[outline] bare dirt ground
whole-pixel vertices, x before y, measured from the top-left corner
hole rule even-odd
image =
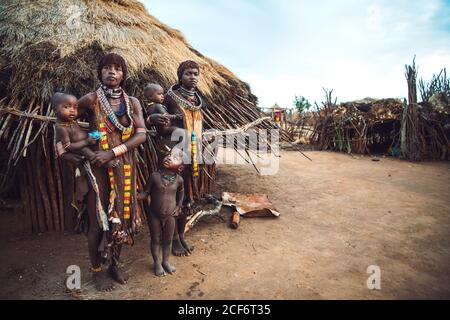
[[[0,244],[1,259],[0,272],[0,298],[7,299],[282,299],[450,299],[450,163],[422,163],[416,164],[388,158],[375,163],[372,158],[325,152],[306,152],[314,160],[310,163],[297,152],[283,151],[279,173],[275,176],[258,176],[251,166],[219,166],[218,191],[250,193],[258,192],[267,193],[274,204],[282,214],[279,219],[245,219],[238,230],[229,229],[225,220],[210,217],[198,224],[187,236],[196,249],[191,257],[171,259],[178,270],[177,274],[158,279],[151,274],[152,264],[148,248],[149,238],[146,230],[141,233],[134,248],[124,248],[123,261],[132,278],[127,286],[120,286],[112,293],[97,293],[90,282],[85,235],[41,235],[3,239]],[[82,291],[78,293],[67,293],[64,286],[66,267],[73,264],[80,265],[83,273]],[[367,290],[367,268],[370,264],[381,267],[381,291]]]

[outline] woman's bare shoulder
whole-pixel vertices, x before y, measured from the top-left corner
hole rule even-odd
[[[78,102],[79,107],[84,108],[91,108],[94,103],[95,103],[97,99],[97,95],[96,92],[91,92],[80,98]]]
[[[134,104],[132,105],[139,106],[140,106],[140,102],[139,99],[135,98],[137,97],[129,96],[130,101]]]

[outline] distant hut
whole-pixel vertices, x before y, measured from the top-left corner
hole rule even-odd
[[[276,123],[279,127],[283,129],[287,129],[288,124],[291,119],[292,121],[292,112],[291,110],[287,111],[286,109],[281,107],[276,103],[271,107],[269,108],[264,108],[263,111],[267,114],[271,116],[272,121]]]
[[[331,103],[324,103],[321,109],[313,114],[314,120],[314,128],[311,138],[311,143],[321,150],[325,150],[344,151],[348,153],[366,154],[389,153],[395,155],[399,155],[399,133],[401,125],[401,117],[403,110],[403,102],[398,99],[378,99],[364,98],[366,99],[342,103],[338,105]]]
[[[332,91],[326,91],[326,99],[318,110],[312,113],[314,126],[310,141],[314,145],[320,150],[331,150],[362,154],[388,154],[413,161],[418,161],[427,159],[440,160],[450,160],[450,79],[447,78],[446,69],[442,69],[440,73],[433,76],[430,82],[425,82],[422,78],[417,87],[417,69],[414,59],[412,65],[407,65],[405,71],[408,87],[408,100],[392,99],[376,99],[370,98],[338,104],[330,98]],[[418,102],[418,90],[419,90],[423,101]]]
[[[73,230],[76,212],[71,205],[74,197],[74,175],[71,166],[56,159],[54,155],[54,126],[53,112],[49,106],[49,99],[55,90],[65,90],[79,97],[97,88],[99,84],[96,73],[96,67],[102,56],[112,51],[124,56],[128,62],[129,76],[125,88],[128,93],[142,99],[144,83],[155,81],[167,88],[176,82],[176,71],[180,62],[189,59],[197,61],[201,66],[202,75],[199,88],[207,103],[203,111],[206,127],[222,130],[248,125],[261,117],[261,113],[256,106],[257,98],[252,94],[248,85],[240,80],[229,70],[215,61],[204,56],[188,44],[180,32],[165,25],[147,13],[143,5],[133,0],[65,0],[21,1],[5,0],[0,3],[0,105],[0,194],[6,197],[21,196],[24,216],[34,232]],[[141,161],[139,178],[141,185],[155,168],[156,162],[151,138],[139,152]],[[206,168],[201,177],[201,189],[205,194],[214,191],[215,165]],[[257,124],[261,128],[274,128],[268,121]]]

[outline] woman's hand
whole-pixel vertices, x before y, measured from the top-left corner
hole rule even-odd
[[[115,157],[114,153],[110,150],[106,151],[99,151],[95,152],[95,155],[93,159],[92,160],[92,164],[98,167],[101,167],[108,162],[114,159]]]
[[[160,114],[153,114],[148,117],[147,122],[152,125],[164,125],[162,126],[170,125],[170,119],[166,115]]]
[[[60,157],[62,160],[70,162],[76,165],[80,164],[85,158],[84,156],[77,154],[68,152],[64,152]]]

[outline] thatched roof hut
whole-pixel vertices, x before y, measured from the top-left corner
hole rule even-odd
[[[313,114],[314,120],[314,128],[311,138],[311,142],[321,150],[328,150],[345,151],[349,153],[367,154],[387,152],[398,146],[399,140],[399,132],[401,125],[401,119],[403,108],[403,102],[398,99],[378,99],[365,98],[365,99],[342,103],[338,105],[331,103],[323,103],[322,108]]]
[[[142,99],[143,87],[146,82],[155,81],[167,88],[176,82],[176,71],[179,63],[187,59],[195,60],[200,64],[202,75],[199,88],[207,103],[207,107],[203,110],[206,127],[222,130],[243,126],[260,118],[262,113],[256,108],[256,97],[252,94],[248,85],[240,80],[229,70],[215,61],[204,56],[189,45],[180,32],[165,25],[146,12],[143,5],[134,0],[53,0],[31,1],[4,0],[0,4],[0,102],[0,142],[2,167],[0,192],[20,193],[24,203],[25,211],[29,211],[35,231],[67,230],[67,211],[71,209],[67,199],[71,197],[73,177],[65,177],[67,170],[53,155],[53,140],[52,111],[49,107],[49,99],[55,90],[65,90],[79,97],[97,88],[99,84],[96,73],[96,65],[103,55],[114,51],[124,56],[128,63],[129,77],[124,87],[128,93]],[[144,181],[155,162],[151,140],[145,149],[139,152],[144,160],[140,179]],[[209,176],[204,179],[206,192],[212,188],[210,179],[214,172],[209,172]],[[272,123],[264,122],[258,126],[268,128],[274,127]],[[16,175],[14,168],[19,168],[20,175]]]

